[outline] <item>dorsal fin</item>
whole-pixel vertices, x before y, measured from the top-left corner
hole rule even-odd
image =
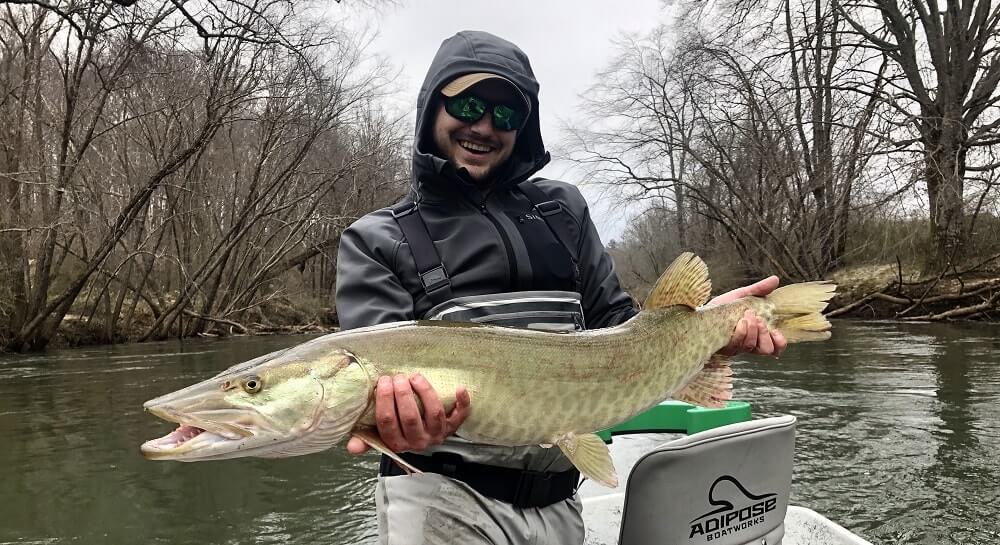
[[[683,305],[693,308],[703,305],[707,301],[711,291],[711,282],[708,276],[708,268],[700,258],[689,252],[685,252],[678,256],[674,261],[662,274],[647,297],[643,307],[647,309],[653,309],[662,308],[674,305]]]

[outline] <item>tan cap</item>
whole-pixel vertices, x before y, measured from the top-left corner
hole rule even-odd
[[[500,75],[491,73],[471,73],[457,77],[441,89],[441,94],[448,97],[452,97],[462,93],[478,83],[491,79],[497,79],[502,81],[509,85],[518,95],[522,100],[528,112],[530,112],[531,104],[529,100],[520,88],[512,81]]]

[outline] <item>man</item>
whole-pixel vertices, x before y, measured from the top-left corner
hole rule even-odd
[[[443,318],[558,330],[607,327],[624,322],[636,313],[629,296],[623,291],[590,217],[586,202],[576,187],[562,182],[528,179],[550,160],[539,131],[538,85],[525,54],[515,45],[488,33],[465,31],[444,41],[431,65],[418,97],[411,200],[363,216],[343,233],[339,250],[336,304],[341,326],[346,329],[404,320]],[[455,405],[447,414],[437,392],[422,376],[381,377],[376,385],[375,410],[379,432],[386,445],[424,473],[408,476],[384,456],[376,494],[380,542],[395,545],[430,543],[494,544],[509,543],[582,544],[584,533],[576,491],[579,475],[557,449],[500,447],[472,444],[452,435],[476,404],[462,387],[455,394]],[[779,353],[786,344],[780,334],[769,332],[760,320],[749,314],[739,323],[726,352]],[[778,286],[774,277],[716,298],[720,303],[749,294],[764,295]],[[358,439],[350,441],[347,450],[357,455],[367,449]],[[469,358],[475,358],[475,347],[469,347]]]

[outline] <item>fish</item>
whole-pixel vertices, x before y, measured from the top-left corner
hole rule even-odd
[[[822,314],[837,286],[824,280],[781,286],[765,297],[745,297],[726,304],[706,305],[712,289],[706,264],[692,253],[683,253],[662,273],[636,316],[614,327],[574,332],[551,332],[472,323],[423,320],[398,322],[332,333],[234,366],[209,379],[144,403],[145,411],[179,426],[176,430],[141,445],[143,456],[155,460],[200,461],[247,457],[282,458],[324,451],[353,435],[411,471],[419,472],[385,445],[378,436],[374,413],[374,388],[380,376],[421,373],[437,389],[448,412],[455,405],[455,389],[462,384],[471,396],[470,414],[456,431],[457,436],[474,442],[505,446],[536,445],[559,448],[584,476],[612,488],[619,483],[608,448],[596,432],[623,422],[670,397],[704,407],[723,407],[732,397],[732,370],[729,359],[718,353],[727,345],[738,322],[749,308],[792,343],[828,339],[832,325]]]

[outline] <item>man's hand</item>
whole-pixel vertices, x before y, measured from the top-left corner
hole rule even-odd
[[[453,434],[470,413],[470,395],[462,385],[456,389],[456,402],[450,413],[446,414],[442,402],[434,389],[422,375],[416,374],[408,378],[404,374],[393,377],[383,376],[378,379],[375,395],[375,420],[381,439],[393,452],[420,451],[443,442],[446,437]],[[351,438],[347,445],[348,452],[355,455],[365,453],[369,447],[361,439]],[[419,405],[423,405],[423,418],[420,412]]]
[[[748,309],[736,326],[733,334],[728,344],[718,353],[729,356],[741,353],[747,353],[778,356],[787,347],[787,341],[779,331],[769,331],[765,322]],[[742,287],[720,295],[709,301],[708,306],[728,303],[747,296],[763,297],[775,290],[779,284],[778,276],[772,276],[751,285]]]

